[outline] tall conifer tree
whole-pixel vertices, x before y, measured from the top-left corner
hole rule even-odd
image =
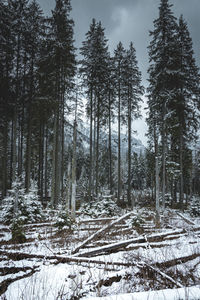
[[[160,135],[162,140],[162,198],[163,208],[165,205],[166,173],[166,156],[167,146],[168,124],[168,118],[170,111],[170,101],[173,101],[174,93],[174,76],[177,72],[176,58],[177,48],[177,27],[176,20],[171,10],[171,6],[167,0],[161,0],[159,8],[159,17],[154,22],[154,30],[149,33],[152,38],[149,48],[149,56],[150,66],[148,71],[149,73],[149,85],[148,90],[149,98],[148,102],[149,110],[149,116],[148,120],[149,128],[152,138],[154,135],[155,145],[155,156],[158,156],[158,149],[157,145]]]

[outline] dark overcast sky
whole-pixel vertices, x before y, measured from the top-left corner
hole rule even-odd
[[[76,48],[80,47],[82,42],[85,38],[85,34],[88,30],[93,17],[98,21],[101,21],[104,28],[106,36],[109,40],[109,45],[111,54],[120,40],[124,45],[126,49],[129,45],[130,41],[132,41],[135,47],[140,70],[142,71],[143,83],[147,87],[147,80],[148,56],[147,47],[149,44],[149,30],[153,30],[153,20],[158,17],[158,7],[161,0],[71,0],[72,7],[72,11],[71,15],[74,20],[75,24],[74,30],[75,34]],[[200,12],[200,0],[170,0],[169,2],[173,5],[172,9],[177,19],[182,14],[187,22],[190,33],[193,40],[194,51],[197,64],[200,65]],[[45,14],[49,13],[55,7],[55,0],[38,0]],[[140,131],[144,123],[140,122],[137,125]],[[139,136],[144,142],[144,137]]]
[[[105,29],[106,36],[109,40],[110,51],[112,52],[120,40],[127,48],[131,40],[135,46],[140,69],[142,72],[144,84],[146,85],[146,80],[147,76],[146,72],[148,65],[148,58],[147,47],[149,44],[149,30],[153,30],[153,21],[158,15],[158,7],[161,0],[71,0],[72,8],[72,17],[75,23],[75,33],[76,47],[80,47],[82,42],[85,38],[85,34],[88,30],[93,16],[97,21],[101,21],[103,26]],[[195,55],[198,64],[200,60],[200,16],[200,0],[171,0],[170,3],[173,4],[173,10],[176,17],[179,17],[182,13],[186,20],[193,40]],[[54,8],[55,0],[38,0],[45,13],[49,13]]]

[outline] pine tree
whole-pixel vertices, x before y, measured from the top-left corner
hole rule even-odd
[[[10,177],[8,172],[9,168],[9,145],[10,143],[9,138],[9,134],[10,128],[9,123],[12,118],[13,104],[12,93],[12,84],[13,76],[12,78],[13,58],[13,42],[14,38],[12,33],[11,24],[11,12],[8,6],[5,1],[1,1],[0,6],[0,113],[1,117],[0,122],[0,167],[2,171],[0,176],[0,180],[1,184],[0,188],[3,197],[6,196],[7,189],[11,186]]]
[[[188,168],[189,166],[188,148],[190,142],[195,140],[198,126],[199,115],[198,115],[199,89],[199,78],[198,69],[195,62],[193,49],[192,46],[192,41],[187,26],[187,24],[184,20],[182,15],[179,20],[178,35],[178,45],[179,45],[177,53],[177,68],[179,71],[174,77],[176,84],[174,91],[175,96],[170,105],[170,108],[172,112],[171,117],[171,122],[173,122],[173,126],[170,132],[173,144],[171,149],[176,149],[175,156],[175,161],[180,165],[180,198],[179,200],[182,208],[183,203],[184,181],[186,185],[184,166],[186,166],[188,160]]]
[[[25,88],[27,92],[26,110],[26,114],[25,119],[27,125],[26,130],[26,152],[25,179],[25,183],[26,191],[29,191],[31,176],[31,150],[33,147],[33,141],[32,134],[38,135],[38,131],[40,132],[39,137],[41,141],[41,124],[39,124],[40,130],[38,130],[38,127],[33,120],[37,120],[40,114],[34,108],[37,104],[37,96],[38,92],[37,88],[38,84],[37,80],[38,64],[39,57],[40,51],[40,46],[44,32],[44,18],[41,10],[39,6],[36,1],[32,1],[28,6],[27,19],[27,28],[25,33],[26,37],[26,60],[27,78]],[[42,177],[40,173],[41,157],[41,153],[40,149],[43,147],[39,147],[38,151],[39,153],[39,160],[38,183],[39,193],[42,198],[41,185]]]
[[[122,100],[122,104],[125,117],[124,123],[127,123],[128,127],[128,185],[127,196],[129,205],[131,205],[131,167],[132,145],[132,120],[137,119],[140,115],[140,102],[142,101],[141,97],[143,93],[144,89],[141,83],[141,73],[139,72],[138,65],[136,57],[136,52],[133,46],[133,44],[131,41],[129,49],[126,54],[125,60],[126,67],[126,71],[124,75],[125,76],[126,98]]]
[[[63,134],[63,127],[64,123],[63,118],[64,118],[65,92],[69,92],[72,87],[72,81],[75,71],[75,58],[73,42],[73,22],[69,16],[71,9],[70,1],[66,0],[57,0],[55,8],[52,12],[52,16],[49,20],[49,28],[46,43],[46,51],[49,50],[48,55],[40,62],[41,66],[41,75],[47,78],[48,73],[47,85],[42,88],[46,88],[54,105],[54,120],[53,133],[54,137],[53,144],[52,173],[52,182],[51,201],[53,206],[57,205],[60,198],[60,194],[63,180],[61,169],[62,159],[62,154],[64,151],[62,148],[65,143],[61,140],[64,138]]]
[[[83,46],[81,49],[81,53],[83,57],[83,60],[81,60],[81,64],[80,71],[83,75],[83,83],[87,89],[87,94],[89,95],[88,108],[88,112],[90,116],[90,170],[88,197],[91,198],[92,190],[92,160],[95,165],[95,193],[98,197],[99,189],[99,150],[100,128],[102,126],[104,113],[105,111],[103,108],[103,95],[105,95],[105,89],[108,76],[108,66],[109,56],[108,51],[107,40],[105,37],[104,28],[102,28],[101,22],[95,23],[97,22],[93,19],[90,29],[86,35],[86,41],[83,42]]]
[[[93,190],[93,136],[93,121],[94,101],[94,97],[95,83],[94,79],[95,77],[94,70],[93,66],[95,65],[94,59],[95,59],[94,49],[93,45],[94,41],[94,36],[96,29],[96,21],[97,20],[93,19],[89,30],[86,34],[86,39],[82,44],[82,48],[81,46],[80,52],[83,57],[83,58],[80,62],[81,66],[80,67],[80,72],[83,76],[83,85],[87,90],[87,94],[89,101],[88,100],[87,111],[89,116],[90,122],[90,157],[89,174],[89,178],[88,195],[90,201],[92,196]]]
[[[159,17],[154,22],[154,31],[150,32],[150,36],[152,37],[149,48],[149,54],[150,66],[148,71],[149,75],[148,99],[149,113],[148,121],[149,127],[149,131],[154,140],[155,157],[158,157],[158,146],[159,138],[161,135],[162,143],[162,200],[163,208],[165,205],[165,197],[166,161],[167,141],[169,121],[168,117],[170,114],[170,102],[175,98],[174,89],[174,77],[178,71],[176,61],[177,63],[177,57],[176,55],[178,47],[177,40],[177,27],[176,20],[171,10],[171,6],[168,2],[168,0],[161,0],[159,8]]]
[[[125,95],[124,79],[124,75],[126,71],[125,68],[125,58],[126,52],[121,42],[119,42],[115,51],[114,52],[115,74],[115,86],[117,98],[117,110],[118,130],[118,180],[117,178],[118,184],[118,204],[120,204],[120,201],[122,189],[121,170],[121,133],[122,113],[122,102]]]
[[[25,30],[27,22],[27,16],[28,0],[21,0],[15,1],[11,0],[8,2],[8,6],[11,12],[11,28],[14,39],[12,44],[14,56],[13,57],[13,67],[12,71],[14,75],[13,80],[14,98],[13,109],[12,126],[12,130],[11,153],[12,151],[10,166],[10,172],[11,182],[14,181],[17,174],[17,166],[18,168],[18,175],[21,171],[21,162],[18,161],[22,159],[21,156],[20,158],[22,145],[21,138],[22,126],[22,118],[24,111],[25,91],[24,86],[26,74],[25,73],[26,47],[26,37]]]

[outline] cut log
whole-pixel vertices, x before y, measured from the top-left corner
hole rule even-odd
[[[168,238],[172,235],[179,235],[188,232],[184,229],[180,230],[177,230],[171,231],[164,233],[158,233],[143,237],[144,236],[142,236],[138,238],[129,239],[118,243],[115,243],[108,245],[89,251],[77,254],[76,255],[76,256],[81,257],[90,257],[95,256],[101,254],[103,254],[117,250],[118,250],[121,248],[125,248],[129,245],[135,243],[135,244],[140,243],[153,242],[162,241],[166,238]],[[191,231],[196,231],[200,230],[200,227],[198,226],[191,228]]]
[[[73,250],[72,253],[73,254],[77,253],[78,251],[91,241],[96,238],[100,236],[106,232],[108,230],[114,226],[119,223],[123,220],[129,217],[130,217],[130,214],[131,216],[133,212],[130,212],[126,214],[115,220],[109,224],[105,226],[92,235],[82,243]]]
[[[109,222],[117,219],[115,218],[117,217],[106,217],[108,218],[103,218],[89,219],[85,219],[79,220],[79,222],[80,224],[85,223],[92,223],[96,222],[94,223],[99,222]]]
[[[177,212],[178,217],[179,216],[187,223],[194,226],[195,225],[197,225],[192,221],[188,219],[188,218],[181,214],[182,213]]]
[[[14,252],[4,251],[0,250],[0,254],[6,255],[9,258],[15,260],[21,260],[26,258],[33,259],[31,258],[39,259],[52,260],[56,260],[61,263],[68,263],[72,262],[79,263],[97,264],[101,265],[122,266],[128,267],[133,266],[135,266],[135,263],[127,263],[121,262],[109,261],[97,260],[85,257],[66,256],[50,255],[44,255],[32,254],[20,252]]]
[[[167,268],[172,267],[176,265],[177,265],[188,262],[189,261],[196,259],[198,257],[200,257],[200,253],[195,253],[193,254],[181,257],[175,258],[171,260],[166,261],[158,263],[158,262],[154,264],[158,267],[163,267]]]

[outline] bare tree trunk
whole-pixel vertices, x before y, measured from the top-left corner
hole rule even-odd
[[[64,93],[62,96],[62,109],[61,126],[61,198],[64,199],[64,152],[65,154],[64,148],[65,144],[64,143],[65,139],[64,132]]]
[[[29,95],[30,99],[29,100],[27,113],[28,115],[27,135],[26,140],[26,155],[25,174],[25,184],[26,192],[28,192],[30,187],[31,169],[31,144],[32,126],[32,103],[33,93],[34,79],[33,75],[34,61],[34,53],[32,53],[31,68],[31,78]]]
[[[66,211],[69,212],[71,208],[71,157],[69,154],[68,163],[67,178],[68,181],[66,195]]]
[[[159,228],[160,224],[160,209],[159,192],[159,167],[158,150],[158,134],[156,128],[156,122],[154,125],[154,139],[155,157],[155,187],[156,205],[156,224]]]
[[[31,116],[30,112],[31,110],[30,105],[29,103],[28,114],[28,122],[27,129],[26,146],[26,160],[25,177],[25,186],[26,192],[28,192],[30,187],[31,168],[31,133],[32,135],[31,126],[32,128],[31,121]]]
[[[47,202],[48,194],[48,129],[46,124],[45,133],[45,164],[44,179],[45,183],[44,181],[45,199]]]
[[[59,203],[60,199],[60,190],[61,172],[61,164],[60,160],[61,156],[60,150],[60,136],[61,138],[60,131],[60,107],[58,107],[58,109],[56,121],[56,145],[55,150],[56,148],[55,159],[55,191],[54,204],[55,208]]]
[[[131,204],[131,140],[132,142],[131,135],[131,105],[131,101],[129,95],[128,96],[128,186],[127,197],[129,206],[131,206],[132,202]]]
[[[38,193],[40,197],[41,200],[43,200],[43,185],[44,177],[43,179],[44,171],[44,125],[43,120],[40,120],[40,124],[39,141],[39,159],[38,176]]]
[[[113,192],[113,186],[112,169],[112,152],[111,135],[112,132],[111,127],[111,101],[110,96],[111,98],[110,92],[109,90],[109,148],[108,146],[109,150],[109,183],[111,195]]]
[[[53,208],[55,205],[55,191],[56,193],[55,189],[56,177],[55,170],[56,172],[56,133],[57,117],[57,113],[55,113],[54,120],[54,124],[53,133],[54,131],[53,138],[53,143],[52,160],[52,173],[51,190],[51,204]]]
[[[99,131],[100,123],[99,125],[100,119],[100,115],[99,117],[100,112],[99,107],[100,103],[99,102],[100,100],[98,95],[97,104],[97,132],[96,149],[96,183],[95,192],[98,199],[99,189]]]
[[[156,167],[155,165],[156,169],[156,223],[158,227],[160,223],[160,210],[159,195],[159,166],[158,159],[157,155],[155,159],[156,161]]]
[[[121,90],[120,81],[118,84],[118,204],[120,204],[121,192],[122,188],[121,187],[121,134],[120,133],[121,129]]]
[[[17,40],[17,52],[16,57],[17,55],[16,66],[16,103],[14,108],[13,125],[13,138],[12,142],[13,146],[12,151],[12,183],[14,182],[16,178],[17,158],[17,128],[18,114],[19,96],[19,77],[20,59],[20,37],[18,33]]]
[[[78,95],[76,95],[75,112],[74,126],[73,137],[73,146],[72,169],[72,187],[71,204],[71,214],[73,219],[75,220],[76,212],[76,156],[77,138],[77,111],[78,99]]]
[[[180,195],[179,200],[181,209],[184,209],[183,204],[183,199],[184,195],[183,190],[183,138],[182,129],[181,127],[180,138]]]
[[[92,175],[92,196],[94,199],[95,194],[96,178],[96,157],[97,153],[96,152],[97,136],[97,126],[96,109],[96,95],[94,101],[93,105],[93,109],[94,113],[93,122],[94,126],[93,124],[93,158]]]
[[[10,156],[10,167],[9,182],[9,187],[11,190],[12,182],[13,166],[13,143],[14,131],[13,129],[14,125],[13,127],[14,123],[12,118],[11,134],[11,138],[10,147],[11,150],[9,151],[11,151]]]
[[[6,196],[7,188],[7,172],[8,154],[8,122],[9,121],[5,120],[4,125],[3,142],[3,147],[2,164],[2,197],[4,198]]]
[[[165,201],[166,183],[166,123],[165,119],[166,111],[165,102],[163,105],[163,116],[162,133],[162,204],[163,210],[165,207]]]
[[[77,124],[76,119],[75,117],[74,125],[73,142],[73,150],[72,167],[72,187],[71,204],[71,214],[73,219],[75,219],[76,207],[76,153],[77,135]]]
[[[91,87],[90,96],[90,156],[89,173],[89,186],[88,193],[89,201],[91,201],[92,193],[92,176],[93,170],[92,166],[93,162],[93,92]]]
[[[17,108],[15,108],[14,116],[13,121],[13,137],[12,144],[13,146],[12,151],[13,149],[12,154],[12,184],[15,180],[16,178],[16,174],[17,158]]]

